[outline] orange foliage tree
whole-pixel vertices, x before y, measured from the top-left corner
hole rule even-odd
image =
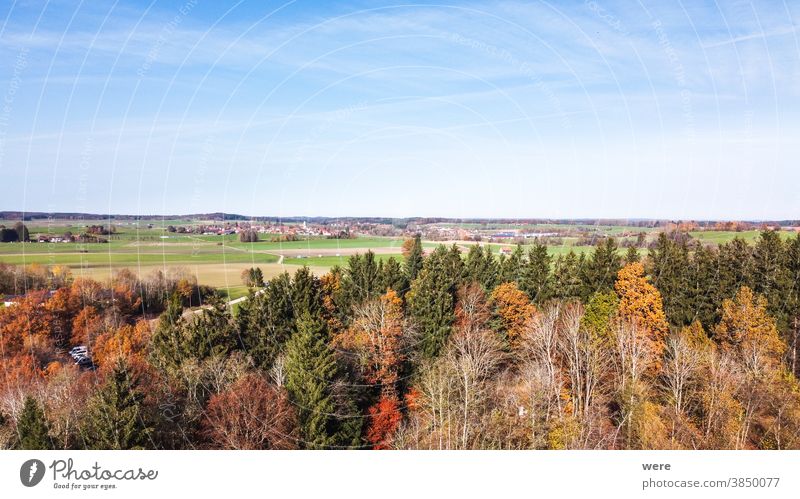
[[[141,320],[134,325],[126,324],[106,332],[97,337],[91,350],[94,363],[104,370],[112,368],[118,359],[125,359],[130,367],[139,372],[147,367],[147,351],[151,335],[150,324],[145,320]]]
[[[506,333],[508,341],[512,348],[517,346],[523,333],[536,311],[535,307],[525,293],[519,289],[516,283],[510,282],[497,286],[491,295],[490,300],[499,323],[499,327]]]
[[[404,319],[401,300],[395,291],[390,289],[376,301],[368,303],[356,310],[356,316],[351,327],[346,331],[336,336],[334,341],[342,347],[355,353],[361,366],[366,380],[371,383],[380,385],[382,392],[393,393],[399,374],[400,364],[403,358],[401,344],[404,328]]]
[[[666,338],[669,331],[669,326],[663,308],[662,298],[658,290],[648,281],[642,263],[636,262],[627,265],[619,271],[615,285],[615,289],[619,297],[619,318],[641,330],[647,335],[649,349],[653,359],[659,359],[664,351]]]

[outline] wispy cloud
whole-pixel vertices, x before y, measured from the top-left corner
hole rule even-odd
[[[60,3],[15,6],[0,37],[0,94],[14,81],[13,60],[22,48],[28,56],[0,144],[3,152],[0,170],[4,175],[55,178],[64,191],[42,195],[33,186],[6,199],[11,209],[26,199],[32,210],[47,200],[68,209],[81,163],[90,165],[89,191],[102,192],[112,184],[119,210],[138,205],[153,192],[173,191],[203,163],[226,175],[224,196],[209,196],[209,208],[264,213],[337,205],[342,211],[384,213],[394,208],[376,196],[377,206],[361,207],[358,200],[338,197],[337,191],[305,193],[302,172],[318,175],[314,182],[346,188],[347,179],[375,192],[386,193],[384,170],[408,165],[442,188],[443,200],[421,196],[415,206],[422,214],[443,212],[451,192],[481,193],[488,171],[531,190],[546,178],[549,196],[503,210],[509,196],[494,195],[485,201],[498,214],[535,215],[556,205],[563,216],[617,213],[631,206],[646,209],[646,197],[615,204],[614,198],[649,185],[671,185],[664,178],[669,168],[722,184],[715,154],[729,161],[724,168],[749,171],[765,147],[786,148],[798,127],[800,60],[793,7],[780,4],[646,2],[633,6],[627,2],[454,2],[442,5],[401,5],[370,3],[365,7],[295,3],[225,5],[141,3],[130,0],[116,6]],[[298,195],[297,199],[252,195],[246,206],[239,192],[278,187]],[[795,179],[790,159],[769,155],[773,174]],[[778,205],[792,205],[783,192],[751,192]],[[705,202],[699,198],[681,210],[702,212]],[[181,194],[176,192],[168,210],[180,212]],[[119,181],[145,189],[128,196]],[[720,198],[718,212],[740,206]],[[555,200],[555,195],[575,201],[574,209]],[[604,196],[595,197],[590,189],[603,184]],[[689,170],[681,163],[700,157]],[[157,174],[166,164],[167,181]],[[669,214],[669,196],[660,209]],[[582,174],[587,186],[574,186]],[[212,142],[214,154],[201,152]],[[211,206],[221,198],[228,206]],[[669,192],[677,197],[678,183]]]

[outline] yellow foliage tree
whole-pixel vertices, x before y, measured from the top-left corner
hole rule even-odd
[[[787,346],[780,338],[775,321],[767,312],[767,301],[765,297],[755,294],[749,287],[743,286],[733,299],[724,300],[722,307],[722,317],[714,332],[714,338],[722,348],[736,353],[751,372],[757,374],[768,368],[775,369],[780,365],[782,356]]]
[[[663,308],[662,298],[659,292],[648,280],[645,274],[643,264],[636,262],[627,265],[619,271],[615,289],[619,297],[619,318],[634,325],[647,335],[650,353],[653,359],[659,359],[664,351],[666,336],[670,329]]]
[[[504,283],[496,287],[491,295],[490,302],[499,321],[501,329],[505,331],[510,345],[516,347],[523,332],[536,311],[536,309],[526,294],[518,288],[516,283]]]

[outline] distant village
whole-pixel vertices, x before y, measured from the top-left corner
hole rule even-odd
[[[269,241],[288,241],[314,238],[347,239],[366,236],[379,237],[411,237],[417,234],[430,241],[464,241],[498,243],[513,245],[537,242],[548,245],[562,245],[564,238],[572,238],[576,246],[593,246],[602,238],[608,237],[610,224],[578,224],[489,221],[481,223],[461,223],[424,219],[411,219],[395,221],[388,219],[353,219],[314,221],[217,221],[203,221],[186,219],[184,223],[161,224],[157,221],[117,220],[113,223],[86,225],[79,235],[68,231],[60,232],[51,227],[47,233],[32,233],[29,238],[27,229],[18,222],[13,229],[0,226],[2,243],[22,240],[40,243],[104,243],[112,239],[118,230],[130,231],[148,230],[147,236],[167,239],[180,235],[223,236],[238,235],[241,242]],[[640,245],[647,229],[657,227],[665,232],[687,234],[694,231],[713,230],[738,232],[766,228],[795,231],[798,227],[742,222],[720,222],[708,223],[686,222],[651,222],[646,224],[619,226],[613,235],[624,242]]]

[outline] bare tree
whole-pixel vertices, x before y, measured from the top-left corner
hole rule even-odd
[[[563,413],[561,394],[563,386],[560,368],[558,361],[559,323],[561,308],[560,303],[554,302],[545,308],[543,312],[534,316],[523,333],[524,350],[529,362],[536,364],[545,372],[545,383],[548,391],[547,408],[547,420],[553,413],[554,409],[559,416]]]
[[[500,342],[491,330],[480,330],[468,332],[457,330],[447,354],[447,358],[457,376],[461,409],[461,448],[465,449],[470,447],[472,420],[477,418],[475,414],[483,403],[486,391],[485,382],[496,369],[503,358]]]

